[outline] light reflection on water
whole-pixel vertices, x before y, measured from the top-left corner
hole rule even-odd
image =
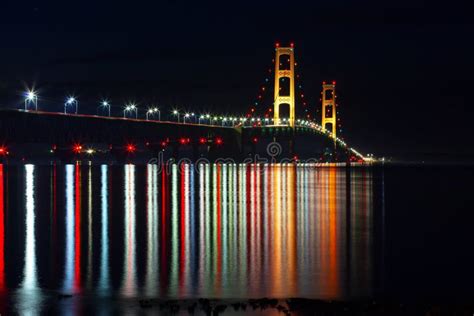
[[[110,284],[109,259],[109,218],[108,211],[109,213],[108,198],[108,167],[105,165],[101,165],[101,177],[100,179],[101,183],[100,187],[101,191],[100,202],[101,200],[101,238],[100,243],[101,247],[100,266],[98,289],[103,293],[107,294],[110,288]]]
[[[131,297],[307,297],[325,299],[345,299],[371,296],[373,289],[373,215],[372,177],[370,169],[352,169],[349,173],[343,168],[307,168],[283,165],[213,165],[172,165],[168,176],[157,165],[112,167],[105,165],[95,167],[74,165],[54,166],[54,184],[48,184],[53,178],[44,176],[41,167],[25,165],[24,218],[24,239],[23,278],[19,285],[5,278],[10,262],[20,259],[4,256],[5,231],[3,227],[5,190],[4,167],[0,165],[0,291],[9,288],[23,290],[45,288],[63,293]],[[59,221],[50,220],[40,226],[34,219],[44,209],[54,209],[50,216],[58,216]],[[60,242],[39,243],[38,235]],[[56,270],[45,269],[51,261],[54,257]],[[56,185],[56,171],[61,180],[64,187]],[[42,195],[51,190],[51,198]]]

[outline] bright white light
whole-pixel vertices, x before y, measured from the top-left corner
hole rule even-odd
[[[74,97],[69,97],[66,103],[69,104],[71,104],[77,101],[75,99]]]
[[[102,104],[102,106],[106,107],[110,104],[106,101],[103,101]]]
[[[36,93],[33,91],[28,91],[26,97],[27,101],[32,101],[36,99],[37,97]]]
[[[173,112],[174,115],[177,115],[178,113],[177,109],[176,111],[175,109]]]

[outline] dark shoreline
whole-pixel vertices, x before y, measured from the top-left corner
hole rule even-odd
[[[40,308],[41,312],[55,313],[67,310],[74,312],[79,305],[79,311],[102,312],[115,312],[163,314],[168,315],[179,314],[215,315],[238,314],[242,315],[251,314],[261,314],[296,315],[433,315],[474,315],[474,302],[417,302],[403,303],[399,301],[381,301],[364,299],[351,301],[338,301],[302,298],[260,298],[254,299],[240,298],[201,298],[197,299],[135,298],[103,297],[60,294],[42,302]],[[17,312],[15,304],[12,311]]]

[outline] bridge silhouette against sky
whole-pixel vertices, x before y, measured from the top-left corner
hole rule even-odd
[[[67,97],[62,113],[41,111],[37,93],[32,90],[25,93],[24,109],[5,109],[0,111],[0,154],[3,158],[14,157],[23,161],[38,157],[49,157],[54,156],[71,159],[89,158],[100,154],[130,157],[140,152],[146,152],[150,155],[168,151],[171,157],[190,156],[194,158],[227,156],[241,158],[257,154],[268,155],[266,149],[270,143],[278,143],[282,150],[282,157],[289,157],[297,160],[303,157],[316,158],[320,161],[363,161],[368,159],[337,137],[336,82],[327,83],[323,82],[321,96],[321,125],[314,121],[309,114],[302,117],[296,117],[295,68],[294,46],[282,47],[276,43],[274,65],[273,107],[269,107],[265,115],[257,116],[255,106],[251,107],[246,115],[220,115],[212,113],[183,112],[177,109],[169,113],[161,113],[162,109],[155,107],[150,107],[143,112],[132,102],[123,107],[123,116],[111,116],[111,104],[106,100],[102,101],[100,107],[104,115],[81,114],[78,100],[73,97]]]

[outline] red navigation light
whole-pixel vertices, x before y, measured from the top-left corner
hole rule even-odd
[[[278,48],[280,45],[279,41],[278,43],[277,41],[275,44],[275,48],[276,46]]]
[[[167,142],[166,141],[162,141],[161,144],[162,147],[166,147],[167,146]]]
[[[293,158],[293,160],[298,161],[298,157],[296,154]]]
[[[136,150],[136,146],[133,144],[128,144],[126,147],[126,151],[129,153],[134,153]]]
[[[335,85],[336,83],[336,81],[332,81],[332,84]]]
[[[7,148],[4,146],[0,146],[0,155],[2,156],[8,154]]]
[[[258,138],[256,137],[255,137],[251,140],[255,143],[259,142],[258,141]]]
[[[185,143],[186,145],[187,139],[185,138],[180,138],[179,140],[180,144],[184,145]]]
[[[199,137],[199,143],[202,144],[206,144],[207,143],[207,139],[205,137],[201,137],[200,139]]]
[[[223,143],[223,141],[221,137],[217,137],[215,140],[216,144],[218,145],[222,145]]]
[[[151,145],[150,144],[148,141],[144,144],[147,146]]]
[[[293,49],[294,46],[294,43],[292,42],[291,41],[290,45]]]
[[[75,144],[73,147],[74,154],[75,153],[80,153],[82,150],[82,145],[78,144]]]
[[[324,82],[323,80],[322,84],[326,84],[325,80]]]

